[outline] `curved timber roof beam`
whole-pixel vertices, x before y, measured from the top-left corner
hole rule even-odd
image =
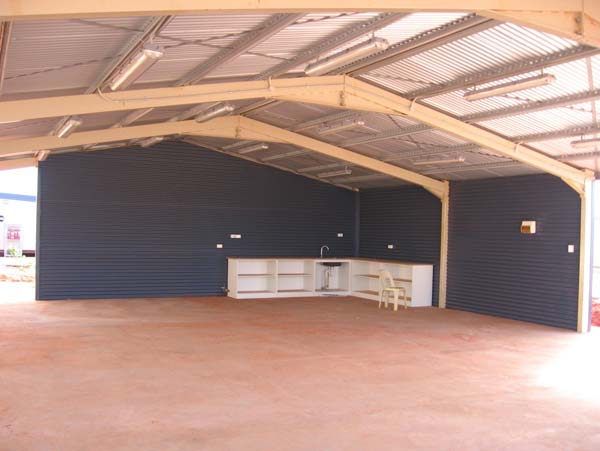
[[[309,77],[260,81],[224,83],[128,91],[108,94],[93,94],[0,102],[0,122],[75,114],[85,114],[112,111],[120,111],[150,107],[190,104],[226,100],[237,100],[263,97],[296,102],[310,103],[344,109],[374,112],[392,115],[402,115],[453,135],[499,154],[562,178],[573,186],[582,187],[586,180],[593,179],[591,171],[580,170],[518,143],[401,96],[348,76],[327,76],[323,77]]]
[[[242,116],[228,116],[214,119],[204,123],[198,123],[194,121],[166,122],[157,124],[115,128],[75,133],[66,138],[59,138],[55,136],[45,136],[3,141],[0,151],[0,157],[25,155],[42,149],[46,150],[100,143],[106,143],[157,136],[180,134],[226,138],[253,141],[266,141],[290,144],[308,149],[338,159],[421,186],[440,198],[447,196],[447,184],[432,178],[402,168],[328,143]]]

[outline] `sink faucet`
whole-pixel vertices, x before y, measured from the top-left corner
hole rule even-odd
[[[330,250],[329,247],[327,245],[323,245],[322,247],[321,245],[320,252],[320,258],[323,258],[323,254],[325,247],[329,253]]]

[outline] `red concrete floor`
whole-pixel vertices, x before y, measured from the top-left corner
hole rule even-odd
[[[0,451],[75,450],[362,450],[600,450],[599,332],[581,336],[569,331],[448,310],[429,309],[381,310],[371,301],[344,298],[237,301],[221,298],[178,300],[73,301],[0,304]]]

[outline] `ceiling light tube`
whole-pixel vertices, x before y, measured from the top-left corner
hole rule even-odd
[[[570,144],[572,148],[577,149],[591,149],[595,148],[600,145],[600,138],[591,138],[589,139],[583,139],[575,141],[572,141]]]
[[[195,117],[195,121],[200,123],[205,122],[216,117],[223,116],[231,113],[234,109],[233,105],[227,104],[222,104],[206,110],[202,112]]]
[[[543,74],[527,78],[480,89],[475,89],[465,92],[464,99],[469,101],[473,101],[515,92],[547,85],[553,83],[557,78],[551,74]]]
[[[365,122],[361,120],[355,120],[357,121],[346,122],[335,126],[325,127],[318,130],[318,134],[325,135],[330,134],[338,132],[365,125]]]
[[[389,47],[389,42],[382,38],[373,38],[368,40],[323,59],[310,64],[304,70],[305,74],[309,76],[318,76],[332,71],[347,64],[385,50]]]
[[[431,165],[448,164],[457,163],[461,163],[465,162],[465,158],[463,156],[451,159],[428,160],[415,161],[411,163],[416,166]]]
[[[150,137],[142,140],[139,142],[139,146],[146,148],[153,146],[153,145],[163,141],[166,138],[163,136],[153,136],[155,137]]]
[[[113,143],[97,144],[89,146],[86,150],[105,150],[114,148],[121,147],[127,144],[126,142],[111,142]]]
[[[241,149],[236,153],[241,154],[245,154],[253,152],[262,150],[266,150],[269,148],[268,144],[263,143],[259,143],[259,144],[252,145],[245,147]]]
[[[352,174],[352,170],[348,168],[345,168],[341,170],[330,171],[317,174],[317,177],[322,178],[336,177],[339,176],[350,175]]]
[[[82,125],[82,119],[78,117],[74,116],[65,121],[59,128],[56,133],[57,138],[67,138],[71,134],[79,127]]]
[[[119,89],[124,89],[128,87],[132,84],[145,72],[163,56],[164,54],[161,48],[156,45],[145,45],[117,74],[111,81],[109,86],[112,91]]]

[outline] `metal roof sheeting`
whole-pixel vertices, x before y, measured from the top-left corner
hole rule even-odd
[[[241,36],[258,26],[267,19],[269,15],[260,14],[256,15],[242,15],[220,16],[211,15],[183,16],[174,17],[154,41],[165,49],[165,56],[138,80],[138,84],[154,82],[175,82],[204,61],[235,42]]]
[[[523,90],[512,93],[474,101],[464,100],[463,95],[468,89],[461,90],[427,99],[425,103],[445,110],[457,115],[466,115],[529,102],[548,100],[562,96],[586,91],[589,86],[585,60],[579,60],[564,64],[550,67],[543,72],[555,76],[555,81],[551,84],[531,89]],[[514,82],[540,74],[540,70],[521,74],[517,76],[505,78],[494,82],[477,85],[477,89],[485,88],[509,82]]]
[[[267,54],[272,54],[281,57],[286,57],[291,58],[296,54],[304,50],[312,47],[316,42],[326,38],[344,28],[367,20],[376,17],[379,13],[374,12],[372,13],[359,13],[343,15],[335,14],[308,14],[301,20],[282,31],[254,48],[252,52]]]
[[[130,18],[99,19],[91,20],[29,21],[15,23],[12,31],[6,70],[4,88],[5,93],[41,91],[70,88],[86,88],[130,39],[136,35],[147,19],[143,17]]]
[[[441,179],[456,180],[517,175],[538,172],[440,131],[424,128],[407,117],[348,111],[301,103],[271,102],[248,113],[250,117],[339,145],[344,144],[354,151],[390,162]],[[151,19],[147,16],[103,19],[15,22],[9,48],[3,94],[9,99],[84,92],[133,39],[139,36]],[[305,52],[314,59],[326,57],[372,36],[385,38],[393,45],[464,18],[469,14],[431,13],[399,14],[393,17],[374,11],[366,13],[349,13],[306,14],[279,31],[208,73],[206,80],[265,78],[272,68]],[[436,47],[426,46],[422,51],[360,75],[364,79],[401,95],[451,83],[482,71],[504,67],[528,58],[535,58],[578,49],[576,42],[512,24],[498,22]],[[233,46],[249,33],[262,30],[273,16],[268,14],[225,14],[173,16],[152,40],[164,48],[165,56],[137,80],[133,87],[171,86],[220,52]],[[463,99],[464,91],[472,87],[466,84],[450,92],[417,100],[457,117],[550,100],[600,87],[600,56],[591,56],[545,68],[544,72],[555,75],[556,81],[550,85],[470,102]],[[511,138],[591,125],[596,121],[590,101],[528,113],[524,112],[478,122],[482,127]],[[294,171],[308,167],[331,164],[344,165],[340,160],[285,144],[271,144],[268,150],[247,154],[251,158]],[[0,139],[46,135],[60,118],[0,125]],[[387,186],[402,182],[357,167],[347,179],[353,187]],[[124,113],[85,115],[81,131],[111,127],[123,117]],[[466,161],[451,167],[410,165],[418,157],[455,155],[460,150]],[[569,139],[562,138],[543,141],[537,138],[534,147],[555,156],[573,153]],[[146,124],[166,121],[187,110],[189,106],[154,109],[134,124]],[[235,154],[235,149],[226,147],[237,141],[214,138],[191,137],[187,141]],[[364,121],[365,125],[326,135],[319,134],[319,128],[352,119]],[[480,88],[525,78],[540,72],[531,71],[481,83]],[[373,137],[382,132],[386,138],[359,143],[346,143],[352,138]],[[356,29],[366,23],[375,24],[372,32],[359,36]],[[401,136],[386,132],[412,128],[420,132]],[[278,72],[277,76],[303,69],[306,60],[294,67]],[[256,104],[256,100],[233,102],[238,107]],[[594,161],[575,161],[580,165],[594,166]],[[320,55],[314,48],[325,49]]]

